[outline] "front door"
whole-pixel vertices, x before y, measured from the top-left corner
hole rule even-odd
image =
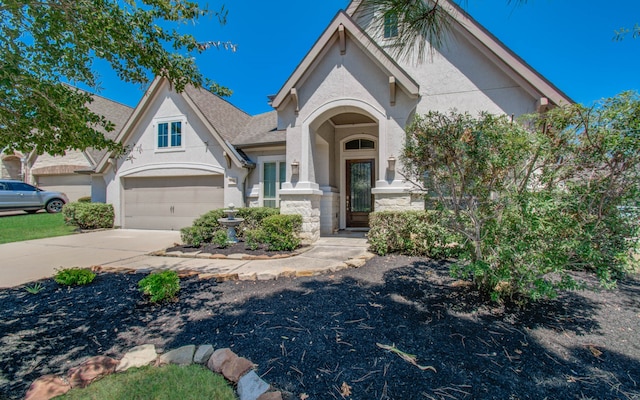
[[[346,160],[346,224],[347,228],[354,227],[369,227],[369,213],[373,211],[373,198],[371,190],[374,183],[374,159],[366,160]]]

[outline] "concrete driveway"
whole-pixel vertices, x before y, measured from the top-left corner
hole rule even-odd
[[[52,276],[58,268],[84,267],[121,262],[154,251],[164,249],[180,241],[180,233],[176,231],[159,231],[116,229],[35,240],[4,244],[0,244],[0,287],[10,287]]]

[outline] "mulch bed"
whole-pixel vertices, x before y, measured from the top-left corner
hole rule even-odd
[[[259,248],[255,249],[248,248],[243,240],[238,242],[239,243],[231,244],[226,247],[222,248],[214,244],[204,244],[200,246],[178,245],[165,249],[165,252],[170,252],[179,251],[183,253],[192,253],[199,252],[224,255],[239,254],[244,254],[252,256],[268,256],[270,257],[276,255],[291,255],[302,250],[299,248],[294,251],[280,251],[268,250],[266,246],[260,246]]]
[[[375,257],[363,267],[317,277],[250,282],[220,282],[183,279],[179,301],[161,306],[147,304],[136,289],[142,274],[100,274],[89,287],[62,288],[50,279],[42,281],[45,290],[34,296],[21,287],[0,290],[0,338],[0,393],[14,400],[23,396],[31,381],[46,373],[60,373],[88,356],[103,354],[119,358],[128,348],[148,342],[166,350],[188,344],[210,343],[217,348],[227,347],[258,364],[257,373],[279,389],[291,392],[291,398],[328,399],[591,399],[640,399],[640,279],[622,281],[616,291],[567,293],[557,300],[541,302],[526,309],[510,309],[486,302],[468,285],[449,278],[446,263],[401,256]],[[416,364],[437,370],[424,370],[377,345],[391,346],[416,356]]]

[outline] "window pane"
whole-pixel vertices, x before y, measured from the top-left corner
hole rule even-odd
[[[351,212],[368,212],[372,211],[371,194],[371,184],[372,164],[369,162],[360,162],[356,163],[352,163],[350,168],[351,202]]]
[[[181,122],[172,122],[171,125],[171,146],[174,147],[180,147],[181,145]]]
[[[20,191],[26,191],[30,192],[37,191],[37,188],[31,185],[21,182],[11,182],[12,188],[13,190]]]
[[[359,140],[354,140],[347,142],[345,145],[345,149],[348,150],[356,150],[360,148],[360,145]]]
[[[264,163],[263,184],[263,199],[275,199],[276,195],[276,163],[275,162],[271,163]]]
[[[277,208],[276,205],[276,200],[264,200],[263,205],[265,207],[273,208]]]
[[[398,19],[397,14],[393,13],[387,13],[384,18],[384,37],[387,38],[396,37],[398,34]]]
[[[362,139],[360,148],[363,149],[375,149],[374,142],[370,140]]]
[[[160,148],[164,147],[168,147],[168,123],[161,123],[159,124],[158,125],[158,147]]]

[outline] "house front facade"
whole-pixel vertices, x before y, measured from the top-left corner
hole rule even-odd
[[[127,147],[127,153],[119,158],[107,153],[96,163],[92,177],[92,196],[94,200],[112,203],[116,211],[116,224],[126,228],[157,229],[181,229],[206,211],[228,205],[280,207],[282,213],[294,213],[303,215],[303,235],[308,242],[338,230],[366,228],[371,211],[423,209],[423,201],[403,178],[400,159],[405,134],[403,129],[416,115],[432,111],[488,112],[518,116],[524,113],[543,112],[550,107],[572,103],[569,98],[525,63],[456,6],[447,5],[452,17],[452,29],[444,47],[433,51],[426,60],[393,57],[388,50],[394,31],[374,23],[359,1],[352,1],[347,10],[339,11],[315,44],[271,101],[273,111],[255,116],[248,115],[223,99],[202,90],[190,88],[177,94],[164,79],[155,80],[116,138]]]

